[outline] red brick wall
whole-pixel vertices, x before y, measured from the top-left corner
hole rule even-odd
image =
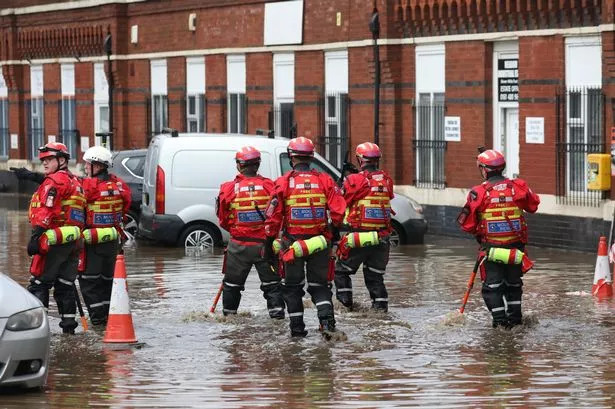
[[[44,137],[43,142],[47,144],[49,135],[55,135],[58,142],[60,140],[59,133],[59,115],[58,102],[61,98],[60,65],[58,64],[43,64],[44,96],[44,107],[45,105],[44,120],[45,125],[44,132]]]
[[[93,103],[94,93],[94,72],[93,63],[75,63],[75,89],[76,111],[76,127],[80,130],[81,136],[89,136],[89,145],[93,147],[94,141],[94,107]],[[78,161],[82,156],[81,149],[78,149]],[[78,139],[78,146],[81,146],[81,141]]]
[[[185,101],[186,95],[186,61],[185,57],[176,57],[167,59],[167,75],[168,99],[169,127],[183,131],[187,131],[186,126],[186,105]]]
[[[226,94],[227,74],[226,55],[220,54],[206,56],[206,93],[208,102],[207,113],[207,132],[226,132],[227,128],[226,115]]]
[[[477,146],[492,147],[493,143],[491,122],[492,112],[491,98],[492,90],[492,46],[482,41],[461,42],[447,43],[445,49],[445,70],[446,90],[445,94],[446,116],[459,116],[461,120],[461,142],[448,142],[446,154],[446,179],[448,187],[469,187],[481,181],[477,179],[476,164]]]
[[[268,114],[272,107],[273,103],[273,58],[272,53],[256,53],[246,55],[246,95],[248,102],[248,107],[247,132],[253,134],[259,129],[269,129]]]
[[[324,111],[324,102],[323,98],[325,85],[325,70],[324,53],[321,51],[310,51],[295,54],[295,113],[297,125],[297,135],[306,137],[312,139],[318,150],[320,141],[319,138],[324,136],[324,130],[322,126]],[[324,146],[320,145],[320,152],[324,154]]]
[[[533,189],[541,193],[555,194],[556,164],[556,132],[557,128],[556,105],[556,92],[564,85],[565,73],[565,53],[564,38],[560,35],[547,37],[522,37],[519,41],[519,81],[520,85],[519,104],[520,172],[520,177],[525,178]],[[545,127],[544,144],[525,144],[525,117],[544,117]]]

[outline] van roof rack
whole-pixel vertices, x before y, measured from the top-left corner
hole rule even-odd
[[[161,133],[164,134],[170,134],[172,138],[173,137],[178,137],[179,134],[177,130],[173,128],[165,127],[166,128],[162,128]]]

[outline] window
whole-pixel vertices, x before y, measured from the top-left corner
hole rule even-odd
[[[0,157],[7,158],[9,154],[9,129],[8,122],[9,118],[8,113],[8,100],[5,98],[0,98]]]
[[[161,133],[163,128],[166,128],[168,123],[168,99],[166,95],[152,95],[152,133],[155,135]]]
[[[229,133],[247,133],[246,125],[247,107],[245,94],[231,93],[228,97],[228,107],[229,115],[228,113],[229,125]]]
[[[247,133],[247,109],[246,86],[246,67],[244,55],[227,55],[227,90],[228,94],[227,99],[227,132],[232,133]]]
[[[76,111],[76,106],[74,98],[63,97],[61,101],[61,122],[60,127],[61,141],[66,145],[72,159],[76,159],[77,155],[78,136],[78,132],[76,128],[76,121],[75,117]]]
[[[414,147],[416,155],[416,167],[415,184],[420,187],[433,188],[445,188],[445,155],[446,143],[444,139],[444,118],[445,114],[444,81],[444,65],[445,57],[443,45],[430,45],[428,46],[418,46],[416,50],[417,66],[416,76],[417,86],[417,101],[415,109],[416,119],[416,133],[414,143]]]
[[[45,144],[44,131],[44,102],[42,97],[40,98],[34,98],[29,101],[29,109],[28,132],[30,144],[30,159],[35,160],[38,158],[38,148]]]
[[[101,133],[110,132],[109,123],[109,104],[108,85],[105,70],[105,65],[102,63],[95,63],[93,67],[94,69],[94,111],[95,133]]]
[[[340,174],[337,174],[333,171],[326,165],[319,160],[315,158],[310,162],[310,168],[318,171],[322,173],[325,173],[332,177],[334,181],[338,181]],[[284,174],[292,169],[290,162],[289,157],[287,153],[281,153],[280,156],[281,173]]]
[[[186,132],[205,132],[206,128],[206,114],[205,83],[205,61],[204,57],[186,58]]]
[[[272,110],[273,116],[270,126],[274,131],[275,135],[289,138],[294,137],[295,132],[294,117],[294,93],[295,83],[294,79],[295,73],[295,63],[294,54],[290,53],[280,53],[274,54],[273,63],[274,99],[274,105]]]
[[[349,101],[348,94],[344,93],[328,94],[325,97],[325,123],[324,154],[325,158],[337,168],[341,169],[344,161],[347,160],[347,155],[349,139],[348,130],[348,119]]]
[[[163,128],[168,127],[168,109],[167,86],[167,64],[166,60],[153,60],[150,62],[151,74],[151,132],[153,135],[161,133]]]
[[[131,157],[124,159],[122,163],[125,168],[134,176],[141,178],[143,178],[144,172],[144,168],[146,156],[142,155],[143,156],[137,156]]]
[[[560,163],[565,163],[565,173],[566,189],[558,189],[558,195],[564,195],[573,192],[575,196],[587,199],[601,193],[587,190],[587,155],[591,153],[600,153],[604,151],[604,97],[602,91],[602,49],[600,36],[589,36],[587,37],[572,37],[566,38],[566,84],[565,95],[561,100],[565,105],[565,109],[561,110],[565,117],[565,138],[558,138],[558,152]],[[558,179],[563,179],[563,175],[558,175]],[[600,201],[591,201],[596,204]]]

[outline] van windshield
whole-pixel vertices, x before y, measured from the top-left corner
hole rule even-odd
[[[318,171],[323,173],[327,173],[333,180],[337,181],[339,177],[339,174],[335,174],[329,167],[325,165],[322,161],[315,157],[310,164],[310,168]],[[290,166],[289,158],[287,153],[280,153],[280,162],[282,175],[291,170],[291,164]]]

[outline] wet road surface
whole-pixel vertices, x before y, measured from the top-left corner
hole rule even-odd
[[[51,362],[47,388],[43,391],[0,393],[0,408],[75,408],[98,407],[121,408],[378,408],[424,407],[468,408],[481,407],[581,407],[604,408],[615,406],[615,371],[612,347],[615,334],[615,303],[595,301],[591,296],[578,294],[591,290],[595,254],[536,249],[530,250],[537,267],[526,275],[523,302],[527,325],[512,331],[490,329],[490,315],[484,306],[477,281],[466,310],[465,321],[449,320],[459,307],[474,260],[474,241],[428,236],[426,245],[394,248],[386,277],[391,311],[385,316],[362,310],[353,313],[336,308],[338,328],[347,333],[347,342],[326,342],[319,336],[315,308],[306,308],[308,338],[290,339],[287,321],[270,321],[254,270],[250,275],[240,307],[241,315],[231,320],[221,319],[220,306],[215,319],[207,313],[221,281],[222,252],[186,257],[180,249],[156,247],[140,242],[126,250],[129,293],[136,335],[145,344],[141,349],[115,350],[102,345],[103,330],[92,330],[69,337],[60,334],[55,304],[50,307],[52,334]],[[25,211],[0,208],[0,270],[26,285],[28,260],[25,249],[29,233]],[[355,299],[364,306],[370,305],[360,274],[354,279]]]

